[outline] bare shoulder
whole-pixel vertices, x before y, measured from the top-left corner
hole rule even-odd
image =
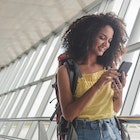
[[[62,66],[60,66],[58,70],[57,77],[58,80],[57,80],[59,87],[60,91],[61,89],[61,94],[62,94],[65,93],[64,94],[69,91],[70,87],[69,82],[69,78],[68,74],[67,69],[63,64]],[[63,92],[64,90],[65,92]]]
[[[62,74],[66,73],[67,69],[66,69],[65,65],[61,65],[63,66],[60,66],[58,70],[58,74],[64,73]]]
[[[59,78],[64,78],[65,77],[66,78],[68,76],[67,69],[65,66],[66,65],[63,65],[59,67],[57,74]]]

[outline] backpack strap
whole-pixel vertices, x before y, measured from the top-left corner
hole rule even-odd
[[[69,59],[63,64],[66,66],[68,73],[70,82],[70,86],[71,88],[72,94],[74,94],[76,89],[78,78],[78,77],[82,77],[82,75],[78,65],[73,59]]]
[[[65,60],[64,64],[66,67],[69,77],[71,90],[73,95],[74,95],[76,89],[78,78],[78,77],[82,77],[82,75],[78,65],[73,59],[68,59],[66,60]],[[54,112],[50,118],[51,122],[52,121],[56,113],[57,114],[59,112],[60,108],[60,104],[58,104],[55,111]],[[53,83],[53,87],[56,88],[57,88],[57,83],[56,81],[54,85]]]
[[[60,109],[60,105],[57,105],[56,109],[55,110],[51,116],[50,119],[51,122],[55,116],[59,111]]]

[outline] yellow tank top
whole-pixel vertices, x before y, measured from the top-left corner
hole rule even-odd
[[[113,94],[113,90],[111,88],[111,83],[107,83],[107,84],[100,88],[95,95],[81,113],[78,117],[79,118],[91,120],[97,120],[106,118],[110,118],[114,116],[115,114],[114,110],[113,109],[113,102],[112,98]],[[82,74],[82,77],[79,77],[75,93],[75,98],[78,98],[84,94],[100,77],[106,70],[101,70],[101,71],[90,74]]]

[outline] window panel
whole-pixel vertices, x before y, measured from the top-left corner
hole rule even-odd
[[[6,100],[7,96],[8,95],[4,95],[0,97],[1,99],[2,97],[2,102],[0,104],[0,112],[1,110],[1,109],[3,106]],[[1,112],[0,115],[1,117]]]
[[[26,138],[25,137],[27,134],[30,126],[32,122],[28,121],[26,123],[25,121],[20,132],[18,136],[18,137],[22,138]]]
[[[118,14],[122,5],[123,1],[124,0],[116,0],[113,7],[112,11],[116,13],[117,14]]]
[[[54,39],[51,45],[51,46],[46,45],[46,47],[49,47],[49,49],[48,53],[47,53],[45,58],[42,64],[42,66],[41,66],[39,71],[35,79],[35,81],[40,79],[41,76],[43,72],[46,67],[46,65],[48,64],[49,58],[52,56],[53,52],[54,48],[55,50],[55,46],[59,38],[59,36],[55,38]]]
[[[51,117],[51,116],[55,110],[56,104],[57,103],[56,94],[55,90],[53,90],[52,94],[47,105],[45,110],[42,116],[45,117]]]
[[[22,61],[22,65],[21,63],[20,66],[14,78],[12,83],[11,84],[9,88],[9,91],[15,88],[15,85],[18,83],[21,76],[22,72],[24,68],[24,64],[26,61],[27,57],[25,57],[23,63]],[[19,63],[21,60],[20,58]]]
[[[124,102],[129,86],[130,86],[132,77],[136,66],[136,63],[138,59],[139,55],[139,51],[137,51],[129,53],[124,56],[124,60],[132,62],[132,65],[127,75],[126,84],[123,91],[123,100]]]
[[[16,62],[9,66],[4,76],[5,76],[2,83],[2,87],[1,88],[3,93],[7,91],[8,91],[8,87],[11,83],[18,69],[17,68],[19,67],[19,63],[17,60]]]
[[[27,63],[21,76],[16,86],[16,88],[20,85],[22,80],[23,80],[24,75],[28,68],[32,60],[34,55],[35,55],[35,51],[34,51],[31,56],[31,57],[28,62],[25,63]],[[29,56],[28,55],[28,57],[29,57]]]
[[[31,99],[32,94],[34,93],[34,90],[36,86],[37,85],[31,87],[29,92],[28,93],[24,102],[17,116],[18,117],[22,117],[22,115],[26,108],[28,103]]]
[[[10,95],[7,95],[11,97],[9,98],[7,103],[5,107],[4,106],[4,110],[0,113],[3,114],[1,116],[2,118],[6,118],[8,116],[5,116],[5,112],[6,112],[8,108],[10,103],[11,103],[12,99],[13,99],[14,93],[10,93],[13,95],[8,94]]]
[[[58,56],[63,53],[62,49],[60,48],[56,56],[55,57],[53,62],[49,70],[48,75],[52,75],[56,73],[56,71],[58,68],[58,62],[59,64],[58,60]]]
[[[42,43],[41,46],[38,46],[42,48],[41,49],[35,61],[33,66],[30,71],[28,76],[24,84],[25,85],[28,83],[33,73],[37,66],[42,55],[44,51],[45,47],[44,48],[45,45],[42,46]]]
[[[9,136],[13,136],[13,134],[17,126],[17,122],[13,122],[12,124],[11,122],[11,127],[9,132],[8,135]]]
[[[126,25],[126,29],[129,36],[131,32],[134,25],[134,23],[136,19],[137,14],[140,7],[140,3],[136,0],[131,0],[129,7],[127,11],[124,19],[126,23],[127,27]]]
[[[1,105],[3,101],[5,96],[0,96],[0,108],[1,106]]]
[[[3,113],[11,97],[11,94],[7,95],[4,96],[6,96],[5,99],[5,100],[1,106],[0,110],[1,114],[0,112],[0,117],[4,116],[3,115]]]
[[[139,84],[137,95],[136,98],[134,105],[134,108],[132,112],[132,115],[139,115],[140,117],[140,81]]]
[[[48,94],[46,92],[50,83],[50,81],[47,81],[43,83],[41,88],[39,92],[33,105],[31,110],[30,111],[29,115],[27,116],[31,117],[35,117],[35,116],[42,101],[44,96],[46,95],[44,94]]]
[[[24,91],[25,90],[21,90],[20,93],[17,94],[19,94],[10,112],[9,111],[9,115],[8,118],[12,117],[12,115],[16,109],[16,107],[17,107],[19,102],[22,97],[22,95]]]

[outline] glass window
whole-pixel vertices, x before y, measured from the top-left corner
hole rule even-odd
[[[14,89],[15,85],[19,82],[19,79],[21,75],[21,71],[25,68],[23,67],[25,62],[26,62],[27,57],[25,57],[23,62],[24,63],[20,64],[20,67],[18,71],[17,72],[17,73],[14,78],[13,81],[10,86],[9,90],[10,90]],[[20,63],[21,59],[17,62]],[[16,69],[16,68],[15,67],[15,69]]]
[[[55,58],[49,70],[48,75],[53,75],[56,71],[58,68],[58,62],[59,64],[58,60],[58,56],[63,53],[63,49],[60,48],[56,56],[55,57]]]
[[[32,54],[32,55],[28,62],[25,63],[27,63],[26,67],[25,67],[23,72],[16,86],[16,88],[19,86],[24,76],[24,75],[26,72],[32,60],[34,55],[35,55],[35,50]],[[28,57],[29,57],[29,56],[28,55]],[[27,59],[28,59],[28,58],[27,57]]]
[[[0,97],[1,101],[0,99],[1,102],[0,103],[0,110],[1,112],[1,107],[2,107],[7,97],[7,95],[4,95]],[[1,113],[0,115],[1,117]]]
[[[18,96],[10,112],[8,117],[10,117],[8,118],[12,117],[12,114],[13,116],[15,109],[16,111],[16,107],[17,107],[20,100],[24,91],[25,90],[21,90],[19,93],[15,93],[19,95]]]
[[[43,83],[41,88],[38,94],[34,103],[30,112],[28,116],[31,117],[35,117],[35,116],[42,101],[45,100],[44,97],[50,83],[50,81],[47,81]]]
[[[117,14],[118,14],[122,5],[123,1],[124,0],[115,0],[114,3],[115,1],[112,11],[113,11]]]
[[[139,115],[140,117],[140,106],[139,108],[140,104],[140,83],[139,81],[139,85],[137,94],[135,102],[134,107],[132,114],[133,115]]]
[[[55,90],[53,90],[52,94],[47,105],[45,110],[42,116],[45,117],[51,117],[51,116],[55,110],[56,104],[57,103],[56,94]]]
[[[31,87],[29,92],[28,93],[23,103],[17,116],[18,117],[22,117],[22,115],[27,107],[27,106],[31,99],[32,94],[34,93],[34,90],[36,86],[37,85]],[[25,94],[25,93],[24,92],[24,94]]]
[[[51,46],[46,45],[46,47],[50,47],[48,52],[42,64],[42,66],[41,66],[39,71],[35,79],[35,81],[40,79],[40,76],[41,78],[43,71],[44,73],[44,69],[45,69],[47,64],[48,64],[49,59],[53,53],[53,51],[55,48],[55,46],[59,38],[59,36],[58,36],[55,38],[54,39],[51,45]]]
[[[28,83],[34,71],[37,66],[37,64],[38,64],[41,57],[44,51],[45,47],[45,45],[41,46],[38,46],[42,48],[41,49],[38,56],[37,57],[33,66],[30,71],[28,76],[24,84],[25,85]]]
[[[4,108],[4,110],[1,113],[3,114],[1,116],[2,118],[8,117],[5,114],[8,114],[6,113],[8,108],[9,107],[11,108],[11,106],[9,106],[12,100],[14,95],[14,93],[8,94],[8,97],[7,98],[9,97],[8,101],[5,107]],[[9,112],[8,112],[9,113]]]
[[[124,102],[127,92],[127,91],[131,83],[131,80],[135,69],[137,60],[139,56],[139,51],[134,51],[136,52],[132,52],[125,55],[124,58],[125,61],[129,61],[132,62],[132,65],[127,75],[126,84],[123,91],[123,100]]]
[[[125,17],[124,21],[125,20],[127,26],[126,27],[128,35],[130,35],[131,32],[134,25],[135,20],[139,9],[140,7],[140,2],[139,4],[137,0],[131,0],[130,4],[126,13]]]

